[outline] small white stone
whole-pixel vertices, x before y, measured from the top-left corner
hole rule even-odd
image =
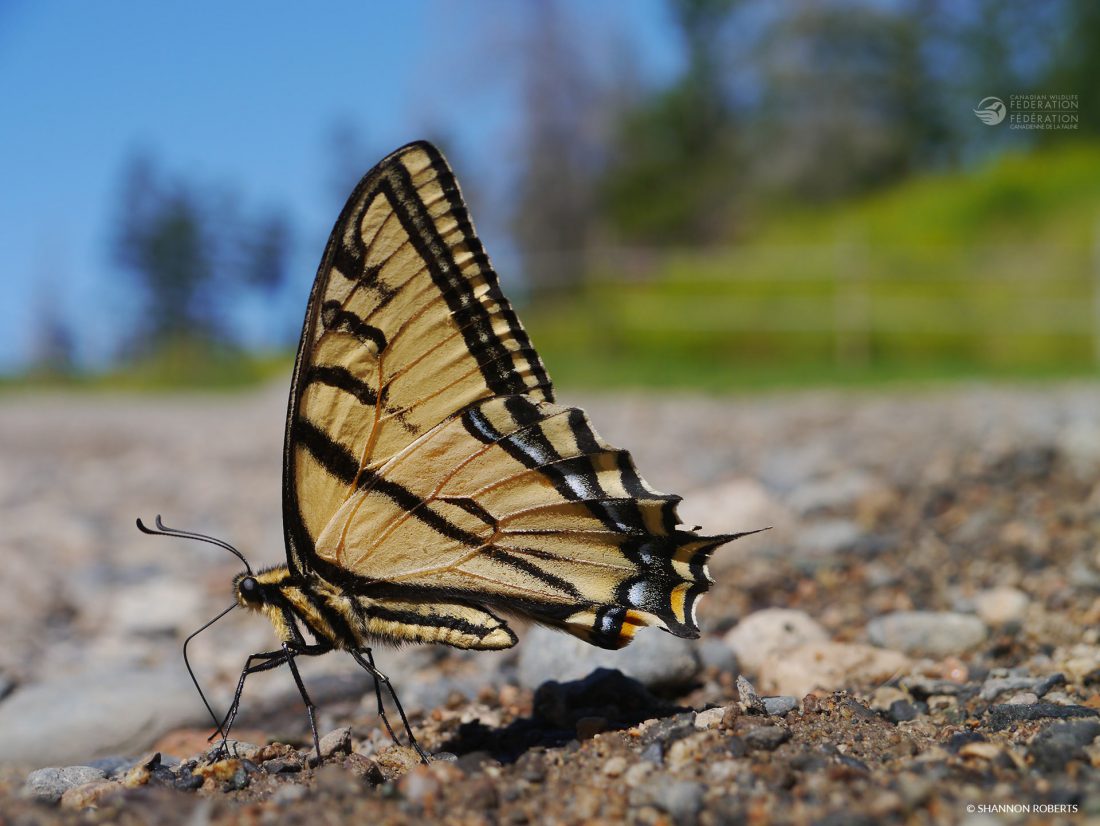
[[[1030,601],[1028,595],[1016,588],[1008,587],[998,587],[978,593],[974,598],[974,604],[976,612],[983,621],[992,626],[999,626],[1011,622],[1019,622],[1024,619]]]
[[[860,644],[831,642],[813,642],[772,657],[762,665],[759,673],[761,688],[766,691],[802,697],[816,689],[831,691],[856,683],[883,682],[899,674],[907,673],[911,665],[910,659],[901,653]]]
[[[707,730],[717,727],[721,722],[725,713],[725,709],[721,707],[704,710],[696,713],[694,721],[694,725],[697,730]]]

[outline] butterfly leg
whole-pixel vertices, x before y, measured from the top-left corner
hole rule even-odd
[[[375,687],[378,704],[378,712],[391,738],[396,745],[401,745],[392,728],[385,713],[381,689],[381,685],[385,686],[397,709],[404,728],[409,739],[411,747],[415,749],[424,764],[429,763],[429,756],[416,740],[404,710],[389,678],[376,668],[371,650],[367,647],[364,659],[363,652],[350,650],[353,659],[371,675],[375,682]]]
[[[318,766],[323,761],[320,748],[315,716],[315,706],[308,694],[295,662],[295,656],[300,653],[310,653],[306,651],[294,651],[288,643],[284,643],[283,648],[286,653],[286,661],[291,671],[294,680],[306,707],[315,748]]]
[[[224,755],[227,751],[228,735],[237,715],[246,678],[250,674],[272,669],[288,661],[288,653],[284,650],[270,652],[262,652],[250,655],[247,659],[239,679],[230,707],[222,721],[210,736],[211,741],[221,733],[222,741],[218,748],[218,752]],[[256,665],[252,662],[256,660],[261,660]]]

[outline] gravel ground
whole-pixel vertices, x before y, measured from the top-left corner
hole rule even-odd
[[[1079,822],[1100,816],[1100,546],[1100,387],[1077,385],[878,394],[792,393],[750,398],[577,396],[608,440],[630,448],[653,485],[686,495],[681,517],[712,532],[773,527],[720,551],[711,568],[718,581],[699,609],[704,638],[688,643],[651,630],[622,652],[603,652],[542,629],[521,629],[521,645],[509,652],[471,655],[430,648],[375,652],[401,693],[421,743],[438,757],[425,767],[381,733],[368,681],[345,656],[328,655],[302,669],[320,710],[324,764],[310,765],[305,717],[289,676],[282,670],[250,679],[233,754],[219,761],[204,755],[208,720],[179,659],[181,639],[229,603],[235,560],[214,547],[140,535],[132,523],[137,516],[224,537],[260,564],[280,561],[279,473],[283,387],[242,396],[170,397],[7,396],[0,404],[0,548],[4,562],[0,660],[0,823],[280,822],[647,823]],[[194,643],[195,666],[216,707],[224,707],[245,656],[272,644],[263,621],[234,612]]]

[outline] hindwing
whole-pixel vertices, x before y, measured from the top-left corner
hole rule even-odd
[[[711,550],[731,537],[702,537],[676,528],[675,497],[654,492],[637,473],[630,456],[601,440],[582,411],[516,395],[479,402],[424,434],[361,481],[316,541],[318,572],[353,592],[379,597],[472,601],[563,628],[598,645],[615,648],[626,644],[639,626],[656,625],[681,636],[696,636],[695,602],[710,582],[705,563]]]

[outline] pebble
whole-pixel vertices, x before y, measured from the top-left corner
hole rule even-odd
[[[980,691],[980,697],[985,700],[991,701],[1008,692],[1029,691],[1041,698],[1054,687],[1065,683],[1065,677],[1061,672],[1043,677],[1012,676],[1008,677],[992,677],[985,680]]]
[[[520,684],[533,689],[550,680],[562,682],[584,678],[598,668],[616,669],[650,688],[664,691],[683,687],[691,683],[701,669],[699,655],[691,641],[655,629],[643,630],[631,644],[620,650],[600,649],[570,635],[536,625],[528,634],[520,648],[518,675]]]
[[[307,792],[306,787],[295,783],[287,783],[279,786],[271,796],[270,800],[276,805],[285,805],[301,799],[306,796]]]
[[[606,761],[602,770],[606,776],[614,778],[619,777],[625,773],[628,767],[628,764],[625,758],[621,756],[613,756]]]
[[[804,524],[796,539],[794,551],[798,559],[809,561],[816,560],[849,550],[858,545],[863,536],[863,531],[856,522],[848,519],[834,518],[830,519],[820,519]]]
[[[742,675],[739,675],[736,681],[736,686],[739,699],[738,706],[741,711],[747,713],[759,713],[764,711],[764,707],[755,688],[751,682]]]
[[[901,701],[906,701],[910,698],[907,693],[896,687],[892,686],[879,686],[872,694],[869,703],[870,708],[880,712],[884,712],[889,709],[894,702]]]
[[[976,613],[986,624],[994,627],[1016,622],[1023,622],[1030,601],[1028,595],[1019,589],[1011,587],[998,587],[978,593],[973,600]]]
[[[919,711],[913,703],[904,699],[892,701],[886,712],[887,719],[896,724],[913,720],[919,716]]]
[[[110,778],[124,774],[139,762],[139,758],[120,756],[117,755],[100,758],[95,760],[89,761],[88,765],[101,770]]]
[[[330,732],[321,737],[319,741],[320,751],[322,758],[329,758],[338,754],[347,754],[351,752],[351,727],[341,727]]]
[[[986,626],[977,616],[950,612],[916,611],[901,611],[877,617],[867,624],[868,639],[876,645],[912,656],[925,656],[939,659],[952,655],[965,653],[981,644],[986,638]]]
[[[405,799],[413,803],[423,805],[428,799],[435,798],[440,793],[441,784],[439,779],[432,770],[432,766],[417,766],[398,780],[398,787]]]
[[[898,674],[906,672],[911,666],[909,658],[897,652],[856,643],[818,642],[806,644],[765,661],[760,670],[760,682],[765,690],[777,694],[802,697],[818,689],[830,691],[854,684],[886,681]]]
[[[994,730],[1001,730],[1011,728],[1019,722],[1049,718],[1056,719],[1098,717],[1100,713],[1095,709],[1083,706],[1067,706],[1040,702],[1029,705],[1019,705],[1001,704],[991,706],[987,713],[988,724]]]
[[[957,705],[957,696],[950,694],[939,694],[929,696],[926,702],[930,710],[935,711],[944,711]]]
[[[696,822],[696,817],[702,806],[705,794],[705,787],[701,783],[685,780],[678,780],[668,775],[661,774],[644,788],[644,801],[667,813],[678,826],[688,826]]]
[[[794,710],[798,707],[798,698],[788,695],[781,695],[779,696],[770,696],[762,698],[762,702],[766,713],[770,716],[784,716]]]
[[[1062,772],[1068,762],[1075,759],[1086,759],[1084,748],[1100,735],[1100,721],[1090,720],[1078,720],[1070,722],[1051,724],[1038,733],[1033,739],[1028,749],[1034,768],[1042,772]]]
[[[953,680],[931,678],[919,675],[907,675],[899,681],[900,686],[916,699],[924,699],[936,695],[956,695],[964,688],[964,684]]]
[[[1005,702],[1010,705],[1031,705],[1039,702],[1039,698],[1034,692],[1020,692],[1013,695],[1007,700]]]
[[[46,803],[57,803],[66,791],[88,783],[106,780],[106,775],[102,770],[88,766],[70,766],[61,768],[44,768],[31,772],[24,783],[22,794],[26,797]]]
[[[979,741],[964,744],[959,748],[958,753],[960,757],[966,758],[968,757],[981,759],[993,762],[1004,753],[1000,747],[992,743]]]
[[[1100,669],[1100,647],[1084,643],[1072,646],[1067,650],[1060,650],[1056,652],[1053,658],[1058,669],[1063,672],[1071,682],[1079,683]]]
[[[70,679],[59,679],[22,686],[0,704],[0,762],[15,762],[40,766],[140,751],[148,747],[162,734],[171,729],[208,723],[205,711],[182,664],[174,664],[158,669],[122,670],[84,674],[77,684]]]
[[[814,479],[795,488],[788,497],[788,501],[792,508],[804,517],[820,511],[827,511],[851,505],[873,489],[874,481],[864,473],[851,471],[836,474],[824,479]]]
[[[63,793],[59,802],[61,807],[68,809],[82,810],[98,805],[103,798],[109,795],[120,792],[123,788],[119,783],[104,781],[95,781],[70,788]]]
[[[780,745],[790,739],[791,734],[789,730],[780,726],[759,726],[743,734],[743,738],[749,747],[755,750],[773,751]]]
[[[726,710],[722,706],[701,711],[696,713],[694,721],[694,725],[697,730],[706,730],[718,727],[721,723]]]
[[[629,767],[624,774],[624,782],[628,788],[634,788],[642,784],[648,777],[654,768],[654,763],[644,760]]]
[[[725,635],[725,642],[736,655],[740,667],[752,672],[758,672],[763,663],[770,658],[807,643],[828,640],[829,636],[823,627],[805,612],[781,608],[767,608],[755,612],[745,617]]]

